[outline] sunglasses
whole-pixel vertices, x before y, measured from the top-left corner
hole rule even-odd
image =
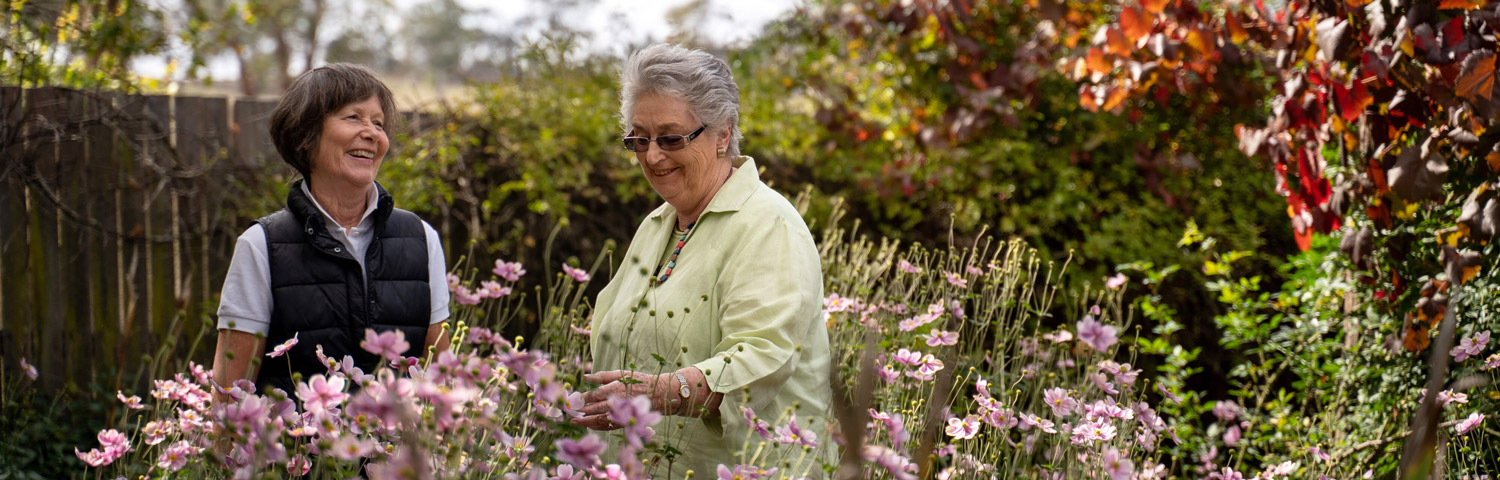
[[[654,140],[663,151],[674,151],[683,149],[706,129],[706,124],[687,135],[670,134],[657,136]],[[637,153],[646,153],[653,138],[639,136],[627,136],[621,141],[627,150]]]

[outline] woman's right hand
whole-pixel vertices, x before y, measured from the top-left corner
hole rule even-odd
[[[710,390],[701,371],[694,367],[687,367],[680,370],[657,375],[621,370],[606,371],[585,375],[583,380],[602,385],[583,394],[585,405],[579,409],[583,416],[573,420],[573,424],[596,430],[614,430],[622,427],[609,418],[611,398],[644,395],[650,400],[650,408],[663,414],[696,417],[710,416],[716,412],[723,395]],[[680,395],[682,385],[678,376],[687,382],[689,396],[685,399]]]
[[[654,375],[626,370],[613,370],[584,375],[584,380],[601,386],[583,394],[584,406],[578,410],[584,415],[571,421],[573,424],[596,430],[614,430],[622,427],[608,417],[611,410],[609,400],[618,397],[629,397],[644,395],[650,399],[651,409],[660,412],[665,410],[671,374]]]

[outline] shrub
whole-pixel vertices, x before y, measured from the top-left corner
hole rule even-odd
[[[1234,368],[1229,398],[1212,398],[1188,386],[1198,351],[1176,343],[1173,311],[1150,292],[1132,304],[1124,301],[1127,288],[1155,289],[1177,268],[1135,264],[1102,282],[1104,289],[1068,289],[1062,281],[1067,264],[1052,263],[1021,242],[975,239],[974,246],[933,250],[883,239],[877,242],[842,229],[836,215],[825,225],[820,246],[825,272],[825,314],[835,354],[835,413],[830,427],[782,412],[741,412],[760,445],[726,462],[720,474],[793,478],[855,468],[861,478],[955,478],[979,474],[1001,478],[1071,477],[1160,478],[1186,475],[1212,478],[1310,476],[1346,477],[1390,467],[1364,458],[1384,447],[1369,401],[1411,404],[1417,392],[1376,385],[1392,372],[1361,365],[1388,353],[1378,340],[1333,334],[1349,284],[1325,277],[1326,263],[1340,261],[1329,240],[1287,264],[1288,285],[1279,294],[1262,293],[1258,278],[1234,276],[1244,253],[1216,253],[1214,241],[1191,229],[1180,244],[1203,255],[1202,267],[1227,311],[1218,317],[1225,349],[1248,357]],[[374,479],[402,471],[461,478],[531,472],[557,478],[588,471],[590,476],[638,475],[638,461],[678,454],[669,437],[635,430],[642,447],[604,458],[602,436],[568,425],[588,368],[586,272],[569,270],[541,280],[543,328],[529,349],[495,334],[523,299],[513,263],[503,262],[490,275],[458,272],[449,280],[456,297],[453,350],[420,358],[396,358],[368,374],[332,358],[327,372],[298,382],[298,391],[257,395],[245,381],[225,390],[234,400],[212,408],[209,377],[199,366],[156,383],[148,400],[100,432],[100,447],[77,455],[112,472],[156,478],[175,474],[229,476],[237,470],[350,475],[363,470]],[[1495,411],[1492,400],[1473,397],[1449,408],[1447,464],[1453,472],[1486,472],[1495,444],[1476,415]],[[786,469],[814,443],[831,441],[854,453],[845,462],[806,473]],[[371,334],[369,349],[405,340]],[[660,421],[658,414],[640,411],[642,426]],[[1494,374],[1474,360],[1467,360],[1474,373]],[[1159,325],[1149,333],[1138,325],[1143,317]]]

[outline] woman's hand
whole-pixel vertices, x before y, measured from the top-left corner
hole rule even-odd
[[[623,427],[609,418],[611,398],[643,395],[648,398],[652,409],[663,414],[696,417],[712,416],[716,412],[723,395],[712,392],[707,385],[703,374],[695,367],[687,367],[675,372],[670,372],[657,375],[621,370],[608,371],[585,375],[584,380],[602,385],[582,395],[585,405],[579,410],[584,416],[573,420],[573,424],[596,430],[613,430]],[[681,393],[684,380],[690,393],[685,400]]]
[[[614,430],[622,427],[608,418],[610,410],[609,399],[619,397],[632,397],[645,394],[649,399],[652,410],[665,413],[672,374],[653,375],[640,372],[621,370],[614,370],[584,375],[584,380],[602,386],[584,393],[583,397],[585,405],[579,410],[584,416],[571,421],[573,424],[596,430]]]

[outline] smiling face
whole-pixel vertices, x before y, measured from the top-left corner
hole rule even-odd
[[[314,186],[354,190],[362,194],[374,181],[381,162],[389,147],[388,138],[384,128],[385,120],[379,99],[375,95],[363,100],[343,106],[324,117],[317,147],[313,154],[311,169],[311,181]]]
[[[720,126],[710,126],[682,150],[664,151],[654,140],[660,135],[688,135],[702,125],[691,112],[687,103],[676,97],[647,93],[636,100],[631,121],[633,135],[652,138],[647,151],[636,153],[636,157],[653,188],[660,196],[679,210],[694,218],[708,203],[727,178],[731,168],[730,159],[717,157],[716,149],[728,145],[728,130]]]

